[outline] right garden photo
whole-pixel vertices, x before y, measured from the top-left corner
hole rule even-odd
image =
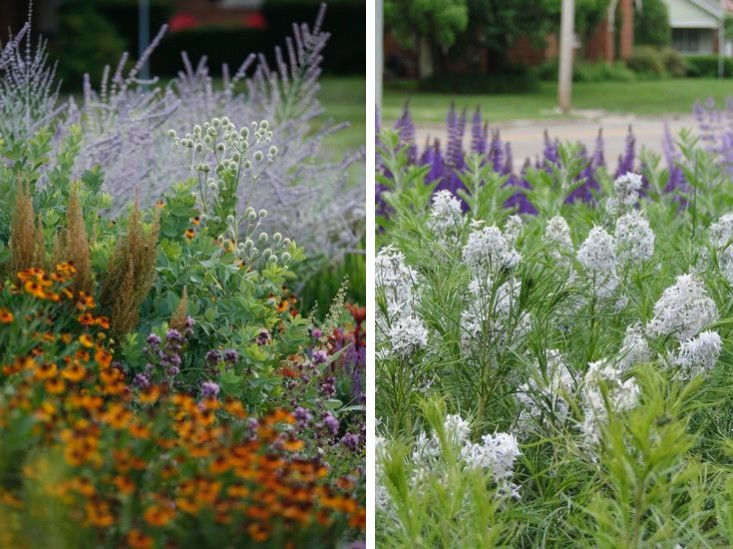
[[[733,2],[712,0],[376,0],[376,339],[376,541],[378,547],[548,547],[677,548],[733,546],[733,47]]]

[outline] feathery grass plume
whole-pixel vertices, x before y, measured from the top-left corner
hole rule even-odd
[[[12,272],[18,272],[28,268],[40,266],[43,261],[45,249],[43,241],[42,222],[40,217],[36,220],[32,199],[29,192],[27,184],[21,182],[18,186],[11,229],[10,246],[11,254],[10,267]]]
[[[184,287],[182,295],[178,305],[171,318],[170,323],[170,328],[183,332],[185,328],[188,314],[188,306],[189,302],[187,288]]]
[[[125,235],[119,237],[116,247],[110,260],[102,291],[101,304],[109,313],[111,330],[119,335],[124,334],[133,329],[137,322],[139,313],[139,307],[153,284],[155,271],[159,225],[159,218],[157,214],[152,226],[146,230],[142,221],[138,200],[136,200],[129,218]]]
[[[70,262],[76,267],[76,273],[73,284],[74,290],[91,293],[93,281],[92,276],[89,238],[87,234],[81,205],[78,196],[78,189],[75,185],[71,190],[67,210],[67,226],[60,239],[60,250],[61,260]]]

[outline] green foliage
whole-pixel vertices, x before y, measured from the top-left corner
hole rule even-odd
[[[654,79],[663,78],[667,76],[665,65],[659,50],[648,46],[640,46],[635,48],[633,54],[625,61],[627,66],[642,79]]]
[[[467,27],[469,19],[467,1],[463,0],[386,0],[384,7],[385,22],[393,28],[400,39],[407,44],[415,46],[415,39],[420,36],[425,36],[435,43],[445,48],[450,47]]]
[[[685,58],[689,66],[687,76],[695,78],[718,78],[719,58],[717,55],[692,55]],[[723,60],[723,73],[724,77],[729,78],[733,75],[733,59],[726,57]]]
[[[629,208],[646,219],[655,235],[652,257],[617,268],[619,297],[607,300],[593,290],[598,273],[590,275],[581,251],[590,232],[602,228],[619,240],[620,205],[612,200],[618,187],[608,174],[598,173],[597,205],[563,202],[584,164],[577,161],[577,145],[562,144],[560,167],[525,172],[533,188],[526,193],[540,214],[510,220],[503,178],[488,174],[479,157],[467,156],[463,214],[441,218],[432,204],[433,186],[424,184],[425,170],[408,166],[395,134],[383,133],[381,159],[389,176],[377,175],[391,215],[378,221],[377,310],[377,413],[382,440],[378,440],[377,531],[386,546],[659,547],[717,547],[731,544],[731,481],[733,407],[729,405],[733,302],[723,263],[727,244],[713,244],[711,224],[732,210],[733,198],[729,176],[690,132],[679,135],[680,167],[690,187],[676,195],[665,192],[669,174],[656,154],[644,152],[645,196]],[[672,337],[654,336],[649,328],[665,292],[682,273],[694,273],[717,306],[717,319],[703,329],[719,333],[722,348],[709,370],[686,376],[676,357],[681,342]],[[479,445],[484,433],[513,433],[521,449],[512,474],[521,499],[505,498],[487,478],[478,479],[469,454],[445,445],[449,414],[468,420],[468,440]],[[501,264],[477,275],[467,253],[472,234],[495,225],[521,257],[515,265]],[[424,337],[406,350],[393,342],[403,335],[392,330],[402,311],[420,321]],[[641,330],[648,352],[622,368],[628,352],[625,347],[630,328]],[[567,220],[569,248],[553,247],[548,222],[557,215]],[[564,385],[557,385],[555,353],[563,355]],[[465,487],[470,484],[484,497],[482,512]],[[481,249],[500,255],[503,244],[487,240]],[[394,307],[394,287],[410,298]],[[399,256],[402,268],[390,270],[388,258]],[[478,324],[471,323],[479,311],[487,311]],[[629,389],[623,406],[619,387]],[[618,367],[618,380],[607,373]],[[430,432],[441,442],[437,451]],[[433,483],[452,488],[440,492]],[[389,285],[395,277],[405,286]]]
[[[60,16],[58,38],[54,47],[62,53],[58,67],[59,74],[66,88],[80,87],[85,73],[89,73],[92,81],[97,82],[101,79],[104,67],[112,60],[120,58],[126,48],[125,42],[107,18],[98,11],[93,2],[72,1],[65,4]]]
[[[668,4],[663,0],[645,0],[641,9],[637,9],[634,13],[634,44],[661,47],[668,46],[671,42],[671,29],[669,21],[669,13]]]

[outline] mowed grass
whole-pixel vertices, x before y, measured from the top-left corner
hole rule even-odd
[[[667,80],[632,82],[573,83],[573,110],[600,110],[612,113],[621,113],[642,116],[655,116],[690,113],[696,100],[712,97],[719,103],[729,96],[733,96],[733,80],[703,79],[667,79]],[[540,90],[535,93],[508,95],[459,95],[424,93],[408,89],[385,89],[382,117],[385,121],[393,121],[398,118],[405,102],[409,101],[411,113],[416,121],[430,123],[443,122],[450,104],[454,100],[458,108],[466,107],[470,110],[479,105],[485,118],[494,121],[575,118],[578,114],[565,115],[556,111],[557,99],[557,84],[547,82],[541,84]]]

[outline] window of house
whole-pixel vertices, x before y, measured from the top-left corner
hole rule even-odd
[[[696,53],[700,51],[701,33],[701,29],[673,29],[672,34],[674,48],[683,53]]]

